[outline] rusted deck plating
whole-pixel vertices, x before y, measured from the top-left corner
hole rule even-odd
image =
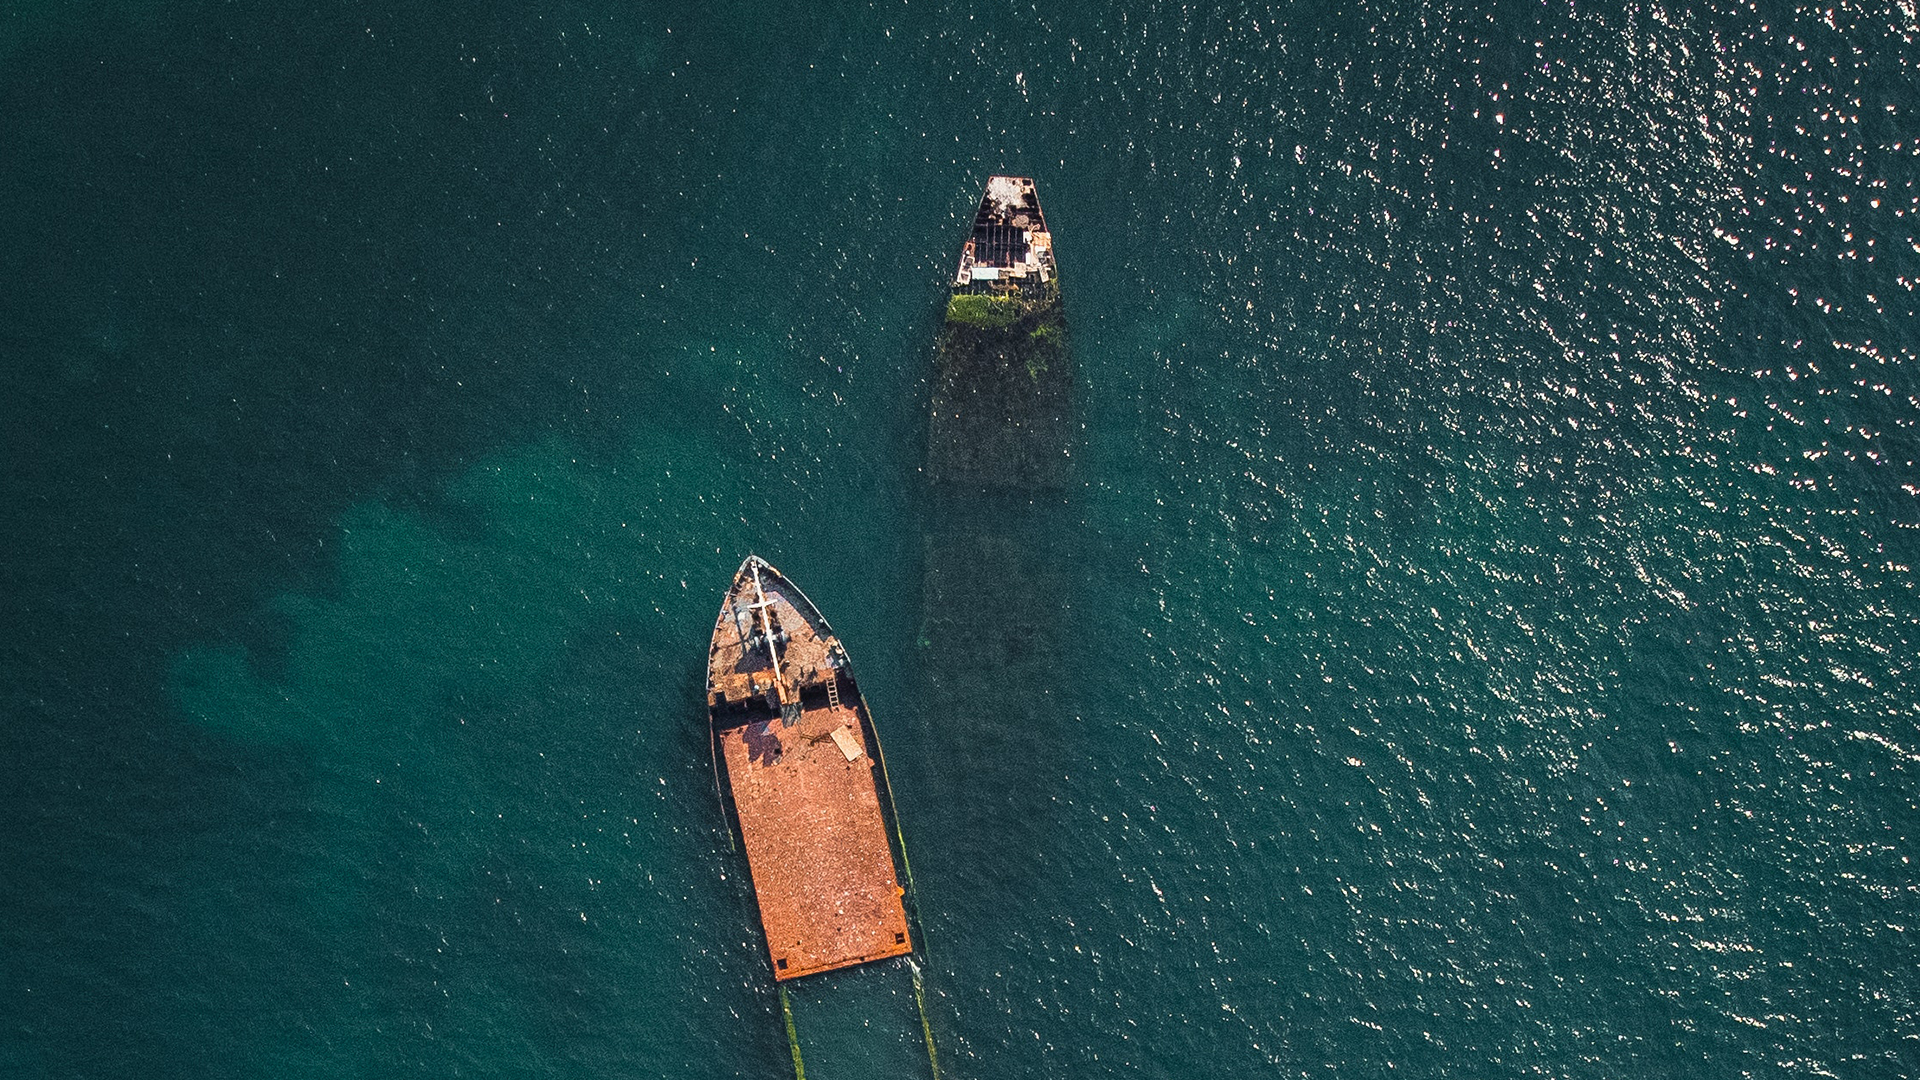
[[[874,770],[876,743],[846,657],[831,629],[804,595],[767,563],[751,555],[736,574],[716,623],[710,651],[708,697],[714,731],[744,841],[775,977],[784,980],[908,953],[913,949]]]

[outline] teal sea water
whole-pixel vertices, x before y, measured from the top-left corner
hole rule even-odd
[[[790,1053],[737,856],[729,854],[707,760],[700,664],[721,588],[749,549],[793,575],[846,639],[882,729],[919,890],[931,1021],[950,1077],[1920,1075],[1920,597],[1920,363],[1914,290],[1920,278],[1920,25],[1910,4],[1236,4],[458,5],[91,2],[0,12],[0,530],[0,1075],[20,1077],[781,1076]],[[1022,727],[945,717],[920,676],[926,383],[947,273],[988,173],[1034,175],[1057,241],[1081,390],[1077,486],[1024,543],[1073,574],[1060,671],[1005,686]],[[859,975],[815,1011],[827,1051],[901,1019],[897,992]]]

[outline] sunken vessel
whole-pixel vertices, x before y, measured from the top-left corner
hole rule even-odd
[[[707,685],[715,779],[731,827],[745,848],[773,976],[783,981],[909,954],[915,946],[906,903],[911,882],[878,736],[845,649],[825,619],[797,586],[759,556],[749,556],[734,575],[712,632]]]
[[[1068,486],[1074,430],[1073,395],[1075,380],[1068,351],[1053,242],[1032,178],[997,175],[989,177],[950,286],[946,314],[937,346],[930,415],[927,474],[932,483],[964,489],[1059,490]]]
[[[1054,241],[1032,178],[997,175],[988,178],[948,289],[947,312],[936,345],[928,428],[920,667],[928,692],[970,722],[960,728],[976,738],[993,732],[1004,762],[1039,761],[1048,756],[1046,714],[1061,708],[1053,692],[1064,664],[1059,628],[1072,625],[1073,591],[1059,545],[1075,532],[1072,504],[1076,377],[1068,341]],[[997,788],[1005,776],[967,778]]]

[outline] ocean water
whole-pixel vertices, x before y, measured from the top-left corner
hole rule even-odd
[[[700,692],[703,645],[724,581],[752,549],[799,580],[846,640],[884,734],[925,925],[928,1008],[945,1076],[1906,1076],[1920,1074],[1920,678],[1920,377],[1916,14],[1911,5],[1237,4],[460,5],[88,2],[0,13],[1,493],[0,1075],[27,1077],[781,1076],[791,1059],[745,886],[714,801]],[[932,500],[917,471],[942,280],[990,172],[1034,175],[1056,237],[1081,386],[1077,488],[1006,534],[1064,577],[1056,670],[1009,677],[1004,717],[957,716],[928,691],[921,608]],[[881,973],[806,987],[817,1076],[897,1074],[898,986]]]

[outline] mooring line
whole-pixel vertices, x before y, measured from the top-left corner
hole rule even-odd
[[[717,745],[717,733],[709,721],[710,750],[716,794],[720,809],[723,827],[728,836],[730,852],[738,852],[733,833],[733,827],[726,814],[725,796],[722,790],[719,773],[719,753]]]
[[[908,893],[911,895],[916,921],[920,923],[920,950],[923,955],[930,955],[926,937],[924,920],[919,919],[920,911],[906,844],[884,753],[884,747],[876,725],[872,720],[872,713],[862,693],[860,697],[861,707],[867,718],[867,729],[873,740],[893,822]]]
[[[920,929],[919,951],[923,957],[931,957],[924,920],[920,918],[920,909],[906,844],[882,744],[877,727],[871,720],[872,712],[861,694],[861,707],[869,719],[868,729],[873,739],[898,842],[907,891],[911,899],[916,922]],[[926,1006],[921,968],[909,957],[907,962],[910,969],[924,1038],[928,1052],[932,1080],[940,1080],[937,1051]]]
[[[909,962],[917,1006],[919,1010],[921,1025],[929,1057],[932,1080],[940,1080],[940,1075],[935,1044],[926,1007],[921,969]]]
[[[796,1080],[805,1080],[805,1075],[800,1044],[797,1035],[797,1031],[791,1010],[788,992],[784,985],[780,985],[778,989],[786,1031],[789,1039]]]

